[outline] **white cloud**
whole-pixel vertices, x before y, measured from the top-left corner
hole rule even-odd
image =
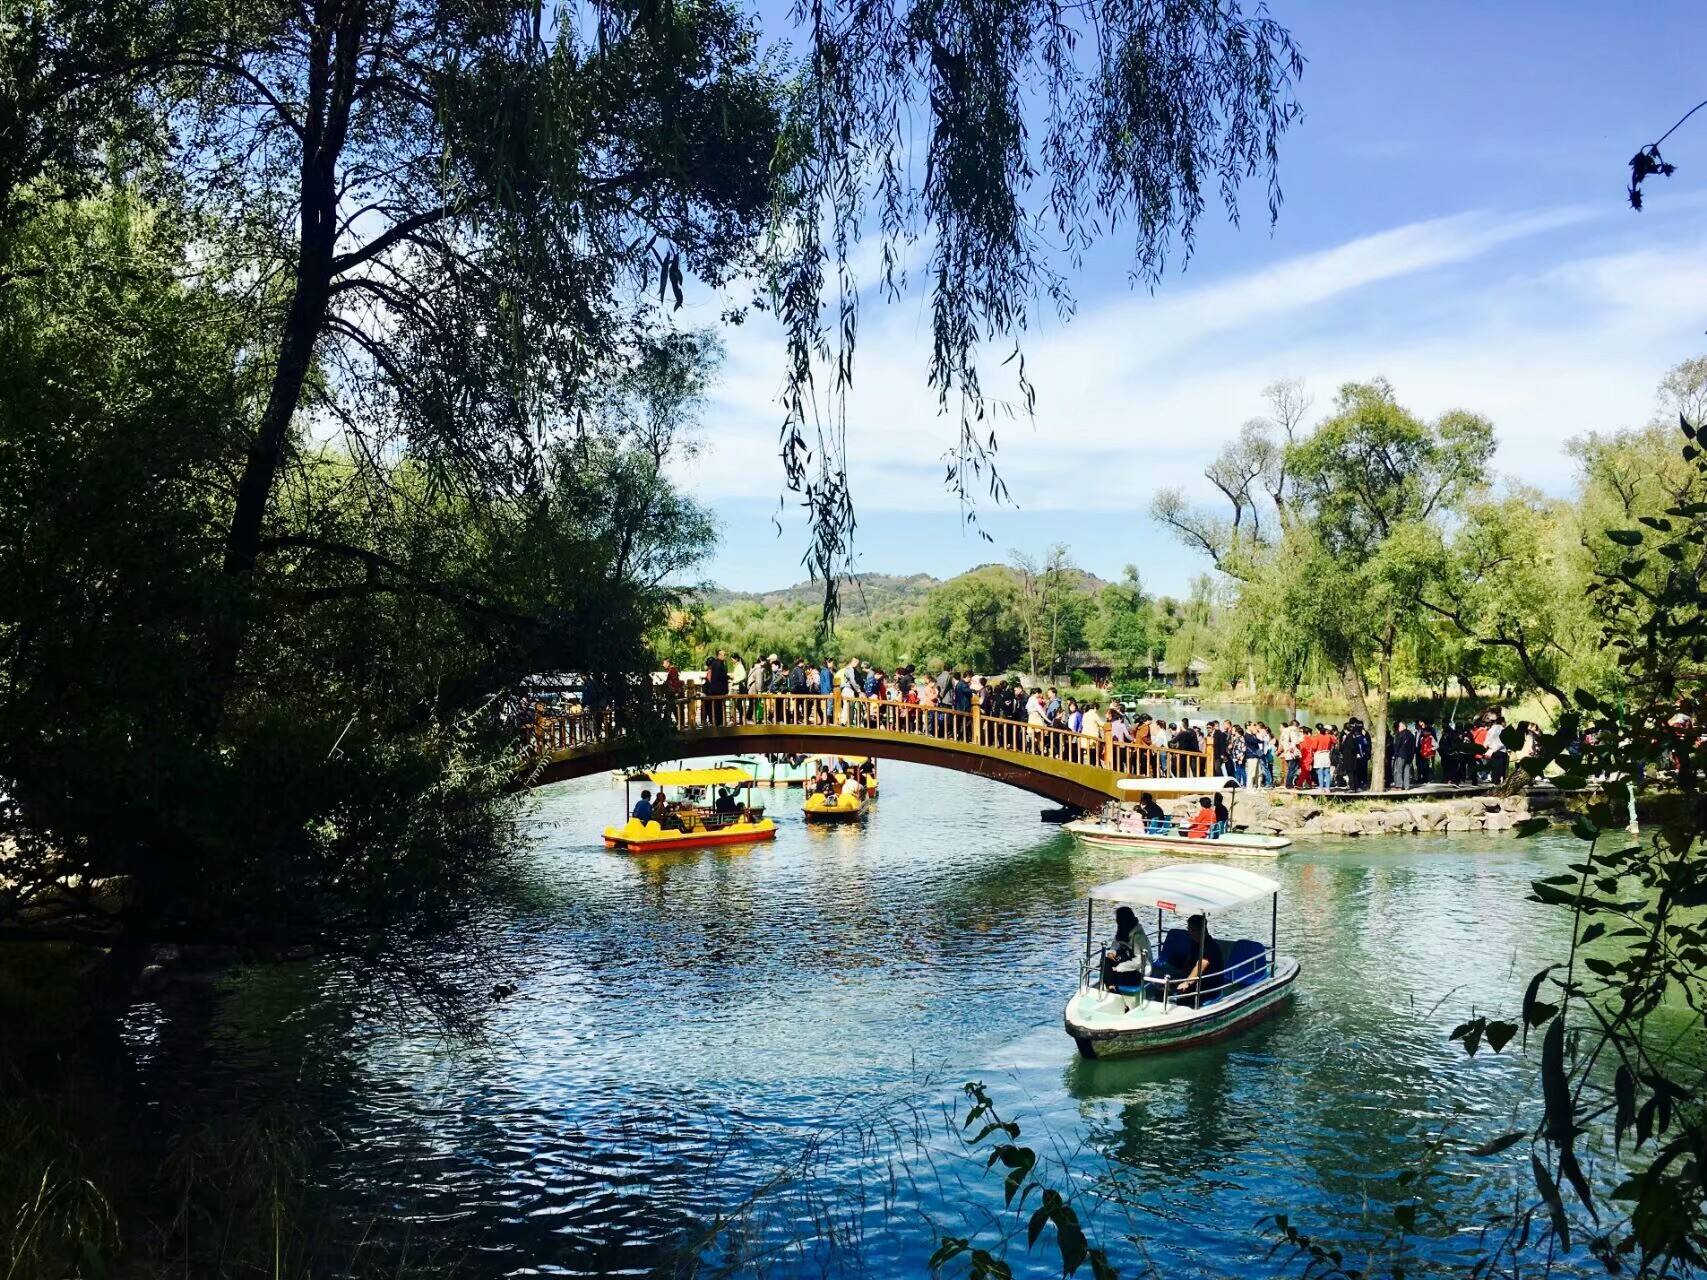
[[[1169,483],[1202,490],[1201,469],[1244,420],[1262,410],[1261,387],[1278,377],[1304,377],[1323,409],[1340,382],[1384,374],[1407,403],[1427,415],[1458,406],[1489,414],[1499,433],[1501,466],[1557,490],[1570,480],[1562,443],[1571,435],[1645,419],[1653,386],[1667,365],[1699,351],[1707,290],[1707,242],[1651,220],[1635,227],[1569,208],[1514,215],[1475,212],[1411,223],[1218,280],[1170,280],[1157,296],[1121,293],[1093,299],[1073,321],[1030,337],[1027,366],[1039,393],[1036,430],[1022,419],[996,422],[1004,474],[1025,509],[1141,509],[1148,490]],[[955,435],[924,382],[930,340],[928,307],[916,295],[888,307],[868,290],[848,416],[852,479],[862,512],[943,506],[941,456]],[[783,362],[782,337],[767,316],[727,335],[730,358],[711,413],[708,446],[689,481],[702,498],[775,498],[780,482],[775,452]]]

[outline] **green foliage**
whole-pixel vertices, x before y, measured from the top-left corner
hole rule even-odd
[[[1532,1123],[1482,1143],[1473,1154],[1491,1159],[1510,1151],[1526,1193],[1489,1211],[1487,1222],[1448,1224],[1458,1231],[1480,1229],[1479,1276],[1508,1276],[1588,1262],[1612,1275],[1655,1276],[1695,1274],[1707,1264],[1701,1173],[1707,1121],[1699,1103],[1707,1084],[1701,1033],[1707,990],[1707,739],[1699,730],[1707,708],[1701,685],[1707,666],[1707,600],[1700,575],[1707,564],[1707,503],[1687,496],[1707,481],[1707,464],[1686,421],[1682,465],[1667,464],[1671,477],[1693,472],[1673,504],[1605,540],[1620,549],[1587,587],[1600,621],[1598,640],[1617,667],[1614,698],[1576,689],[1557,729],[1520,768],[1519,785],[1556,766],[1562,786],[1598,780],[1600,796],[1571,829],[1583,847],[1567,869],[1532,883],[1533,900],[1570,916],[1569,948],[1531,976],[1518,1009],[1506,1017],[1475,1016],[1451,1032],[1470,1055],[1519,1047],[1531,1068]],[[1337,1246],[1304,1236],[1283,1220],[1283,1241],[1318,1274],[1360,1275]],[[1621,831],[1634,818],[1636,797],[1659,773],[1677,798],[1634,842]]]
[[[1116,1280],[1118,1274],[1102,1248],[1090,1246],[1078,1216],[1069,1199],[1043,1183],[1037,1175],[1038,1157],[1034,1150],[1018,1143],[1021,1132],[1019,1124],[1001,1118],[982,1083],[967,1083],[962,1090],[972,1102],[961,1125],[963,1142],[974,1151],[990,1142],[985,1167],[993,1170],[999,1163],[1005,1171],[1003,1182],[1004,1206],[1020,1215],[1035,1193],[1037,1203],[1026,1219],[1027,1249],[1034,1248],[1046,1229],[1052,1228],[1064,1278],[1072,1276],[1088,1265],[1093,1280]],[[943,1237],[927,1263],[933,1277],[941,1277],[953,1261],[965,1257],[970,1280],[1006,1280],[1012,1273],[1010,1265],[999,1255],[976,1245],[970,1237]],[[977,1133],[965,1138],[965,1131],[983,1121]]]
[[[581,433],[546,452],[530,492],[449,490],[412,457],[381,461],[299,441],[259,542],[263,553],[246,591],[227,573],[226,537],[249,441],[247,417],[269,374],[253,357],[253,331],[218,273],[183,279],[194,221],[118,188],[100,199],[51,205],[3,238],[18,275],[0,290],[0,336],[12,357],[0,369],[0,552],[11,588],[0,599],[0,829],[13,848],[0,894],[0,926],[27,936],[80,938],[133,952],[151,941],[231,942],[275,952],[305,943],[454,1006],[459,980],[433,974],[420,941],[468,921],[509,850],[518,728],[500,695],[535,671],[587,672],[615,699],[652,663],[644,642],[674,598],[667,587],[710,545],[708,517],[663,481],[656,444],[673,429],[650,393],[613,391]],[[243,638],[227,680],[209,680],[233,617]]]
[[[807,504],[814,537],[805,561],[834,599],[855,524],[845,469],[846,428],[839,401],[854,374],[860,300],[848,263],[862,234],[876,234],[885,285],[898,291],[910,250],[922,245],[931,339],[925,374],[958,429],[945,468],[945,482],[970,515],[976,498],[1005,499],[1007,488],[997,470],[995,420],[1033,402],[1021,344],[1041,305],[1052,311],[1068,301],[1068,283],[1051,264],[1063,243],[1075,253],[1109,232],[1132,235],[1135,274],[1154,282],[1169,255],[1190,256],[1197,224],[1213,192],[1234,217],[1241,182],[1266,175],[1270,217],[1279,213],[1275,166],[1280,140],[1300,114],[1292,93],[1304,63],[1288,32],[1264,12],[1217,0],[1186,0],[1161,6],[1113,0],[1073,8],[1027,0],[993,6],[957,0],[812,7],[806,33],[810,67],[789,126],[784,201],[770,292],[789,344],[782,452],[787,483]],[[1005,384],[986,358],[992,351],[1007,369]]]
[[[1494,443],[1491,423],[1474,415],[1451,411],[1430,425],[1401,408],[1387,382],[1346,385],[1338,395],[1335,412],[1287,455],[1297,488],[1301,520],[1288,536],[1307,541],[1298,558],[1303,571],[1294,580],[1304,622],[1318,639],[1327,662],[1341,672],[1353,705],[1373,732],[1372,785],[1378,790],[1384,783],[1387,710],[1393,688],[1395,659],[1422,622],[1424,595],[1442,574],[1445,554],[1439,522],[1484,482]]]
[[[1153,602],[1146,596],[1136,566],[1126,565],[1120,582],[1105,585],[1096,597],[1094,614],[1090,617],[1087,637],[1090,647],[1113,661],[1117,678],[1131,678],[1146,672],[1151,664],[1158,633],[1154,618]]]
[[[1337,395],[1335,412],[1289,454],[1289,463],[1301,498],[1308,504],[1311,525],[1328,552],[1343,563],[1379,554],[1392,537],[1456,505],[1483,482],[1494,445],[1492,425],[1484,418],[1454,410],[1428,425],[1399,406],[1391,385],[1379,379],[1369,384],[1346,384]]]
[[[1024,650],[1017,610],[1018,596],[1010,577],[999,572],[981,571],[952,581],[929,596],[914,627],[918,651],[940,659],[952,667],[983,672],[1005,671],[1019,664]]]
[[[864,609],[847,608],[828,643],[819,636],[822,614],[816,595],[774,600],[738,599],[715,605],[698,604],[675,612],[654,641],[661,655],[688,668],[701,667],[707,654],[720,647],[749,659],[771,653],[829,658],[835,664],[854,656],[887,670],[908,662],[923,670],[936,663],[992,675],[1029,668],[1031,635],[1037,637],[1040,672],[1067,675],[1062,659],[1085,646],[1114,661],[1118,675],[1133,676],[1144,670],[1169,633],[1166,613],[1176,603],[1147,597],[1131,566],[1120,583],[1099,584],[1073,566],[1065,547],[1058,547],[1047,588],[1028,600],[1024,570],[992,564],[923,590],[911,579],[905,592],[893,586],[873,592]]]
[[[1343,387],[1331,414],[1312,431],[1301,427],[1304,399],[1294,387],[1271,423],[1258,422],[1213,463],[1207,473],[1232,506],[1231,518],[1191,508],[1180,493],[1162,495],[1152,513],[1215,563],[1230,591],[1224,608],[1207,589],[1186,622],[1197,634],[1190,644],[1230,680],[1252,675],[1259,687],[1314,699],[1337,691],[1353,712],[1379,722],[1397,689],[1435,690],[1435,715],[1444,713],[1454,683],[1470,707],[1545,694],[1555,714],[1573,686],[1610,690],[1620,678],[1599,638],[1600,616],[1587,589],[1595,570],[1646,573],[1650,585],[1664,575],[1660,561],[1631,556],[1629,529],[1663,517],[1665,507],[1696,499],[1696,482],[1657,427],[1574,441],[1583,476],[1575,499],[1561,501],[1514,483],[1495,493],[1490,484],[1491,429],[1485,419],[1456,410],[1428,423],[1405,411],[1384,381]],[[1662,400],[1678,406],[1707,400],[1707,362],[1680,365],[1661,383]],[[1290,445],[1280,450],[1273,437],[1283,424]]]

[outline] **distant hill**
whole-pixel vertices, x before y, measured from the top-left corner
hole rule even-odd
[[[941,585],[943,581],[928,574],[896,575],[862,573],[844,581],[841,588],[843,616],[856,617],[904,610],[920,603],[931,590]],[[702,594],[703,601],[712,608],[738,602],[759,602],[771,607],[793,604],[817,605],[823,599],[823,582],[807,580],[781,589],[756,592],[739,592],[713,587]]]
[[[1017,578],[1011,566],[993,562],[975,567],[954,578],[943,580],[929,574],[895,575],[872,573],[856,574],[843,582],[840,595],[843,618],[852,618],[903,613],[920,604],[933,589],[962,577],[991,573]],[[770,607],[792,604],[817,605],[823,598],[823,582],[807,580],[781,589],[756,592],[739,592],[713,587],[704,592],[701,597],[707,606],[714,608],[738,602],[760,602]],[[1107,584],[1095,575],[1076,570],[1078,586],[1094,593]]]

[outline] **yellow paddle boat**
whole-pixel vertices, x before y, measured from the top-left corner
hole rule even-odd
[[[629,816],[623,825],[603,829],[604,845],[634,854],[688,848],[749,843],[775,839],[775,823],[764,815],[764,809],[736,799],[734,793],[751,788],[754,775],[740,768],[722,768],[652,771],[643,777],[659,787],[656,800],[650,790],[642,791],[642,806],[627,805],[630,785],[625,786],[625,809]],[[673,802],[666,799],[666,788],[676,787],[681,798]]]
[[[808,758],[805,763],[804,784],[811,787],[820,767],[829,767],[838,789],[850,774],[860,778],[865,800],[875,799],[878,794],[878,778],[875,761],[867,757],[844,755],[821,755]]]
[[[857,820],[864,811],[864,799],[855,789],[832,795],[816,792],[808,797],[803,806],[803,815],[807,822],[843,822]]]

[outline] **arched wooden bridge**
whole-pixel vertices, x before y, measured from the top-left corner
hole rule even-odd
[[[752,753],[855,754],[932,765],[1008,783],[1062,804],[1091,809],[1120,794],[1115,784],[1120,778],[1208,775],[1209,755],[1114,741],[1106,724],[1099,738],[966,712],[841,696],[762,694],[720,697],[688,696],[673,707],[679,740],[675,754],[686,757]],[[527,774],[528,785],[539,785],[645,763],[612,717],[577,710],[567,714],[541,714],[534,723],[538,758]]]

